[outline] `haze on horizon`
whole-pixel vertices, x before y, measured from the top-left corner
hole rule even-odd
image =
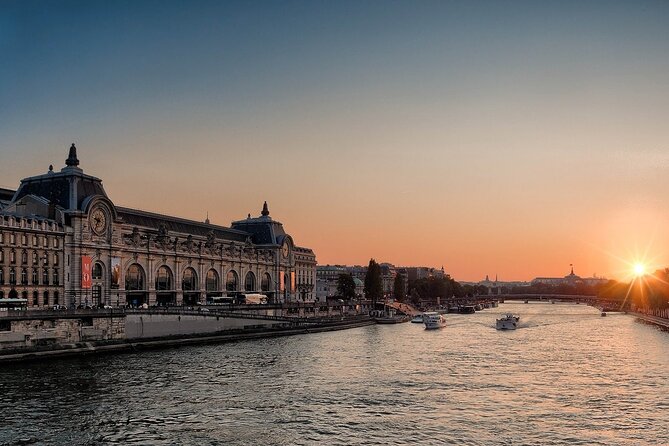
[[[669,138],[669,2],[596,2],[367,2],[3,1],[0,10],[0,187],[17,188],[20,179],[62,167],[71,141],[76,143],[83,171],[102,178],[109,197],[118,205],[190,218],[224,225],[259,211],[267,199],[272,217],[282,222],[298,244],[315,249],[319,263],[366,264],[370,257],[398,265],[443,266],[457,280],[481,280],[487,273],[506,281],[567,274],[572,262],[578,274],[625,278],[633,261],[641,258],[654,267],[669,266],[667,251]]]

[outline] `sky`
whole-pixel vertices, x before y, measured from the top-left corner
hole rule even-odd
[[[496,275],[502,280],[529,280],[536,276],[565,276],[573,263],[576,274],[624,279],[636,260],[655,268],[669,266],[669,193],[669,1],[505,1],[283,1],[0,1],[0,187],[16,188],[22,178],[63,167],[70,143],[76,143],[83,171],[101,178],[109,197],[118,205],[173,215],[228,226],[231,221],[259,213],[266,199],[273,218],[282,222],[297,244],[314,249],[320,264],[366,264],[370,258],[399,265],[443,266],[457,280],[472,281]]]

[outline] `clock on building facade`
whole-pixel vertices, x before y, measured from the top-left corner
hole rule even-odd
[[[89,218],[89,222],[92,230],[95,234],[100,236],[105,235],[106,231],[107,231],[108,221],[107,213],[105,211],[101,206],[98,206],[93,209],[90,214]]]

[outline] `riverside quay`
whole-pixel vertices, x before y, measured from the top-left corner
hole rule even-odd
[[[241,304],[250,293],[271,303],[314,302],[316,257],[311,249],[298,247],[279,221],[272,220],[266,202],[260,216],[235,221],[228,227],[185,219],[116,206],[107,195],[100,179],[87,174],[80,168],[75,145],[71,145],[65,167],[58,172],[50,165],[47,173],[23,179],[17,190],[0,189],[0,299],[19,302],[28,308],[60,306],[71,307],[182,305],[230,301]]]

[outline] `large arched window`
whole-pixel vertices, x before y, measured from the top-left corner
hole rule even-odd
[[[219,285],[219,281],[218,274],[214,269],[210,269],[207,273],[206,280],[206,291],[209,292],[213,292],[218,291]]]
[[[256,289],[256,281],[254,273],[249,271],[246,275],[245,282],[245,290],[248,291],[255,291]]]
[[[197,288],[197,275],[195,271],[191,268],[187,268],[183,273],[182,284],[182,290],[187,291],[195,291]]]
[[[266,292],[270,291],[271,278],[269,274],[270,273],[264,273],[262,277],[261,286],[261,291]]]
[[[97,280],[102,280],[103,278],[103,267],[101,263],[97,262],[96,262],[93,267],[92,272],[92,279]]]
[[[137,264],[132,264],[128,269],[126,273],[125,282],[125,289],[129,291],[141,290],[145,290],[145,277],[144,272],[141,266]]]
[[[226,280],[226,290],[229,291],[237,291],[238,289],[238,276],[236,272],[231,270],[227,273]]]
[[[155,285],[156,291],[165,291],[173,289],[173,279],[171,271],[168,267],[163,265],[158,270],[156,276]]]

